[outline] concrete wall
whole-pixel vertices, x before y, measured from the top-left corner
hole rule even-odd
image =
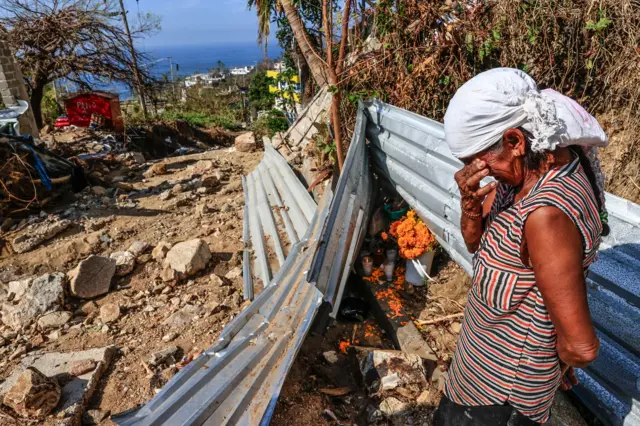
[[[22,100],[29,101],[29,97],[20,68],[16,62],[12,53],[7,45],[4,41],[0,40],[0,94],[2,101],[5,106],[12,106],[17,105],[17,100]],[[29,134],[38,138],[38,131],[31,107],[27,112],[20,117],[20,132],[23,134]]]

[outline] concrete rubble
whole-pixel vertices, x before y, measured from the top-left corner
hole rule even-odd
[[[68,220],[59,220],[52,218],[38,224],[32,225],[23,230],[18,236],[13,239],[12,244],[13,250],[17,253],[24,253],[32,250],[44,242],[52,238],[68,228],[72,222]]]
[[[64,274],[57,273],[29,278],[15,282],[9,284],[9,288],[17,293],[10,293],[9,296],[13,295],[12,300],[3,302],[1,311],[2,315],[2,322],[6,325],[17,331],[28,325],[40,315],[55,310],[63,304],[65,278]]]
[[[79,425],[86,405],[94,392],[102,375],[110,363],[116,350],[113,346],[83,351],[66,353],[60,352],[51,352],[27,356],[4,382],[0,384],[0,393],[6,401],[7,395],[14,395],[13,389],[22,383],[27,383],[23,377],[23,372],[37,370],[40,374],[38,379],[46,384],[51,382],[43,380],[42,376],[50,379],[54,378],[65,379],[59,396],[60,402],[53,405],[55,409],[55,414],[61,425]],[[74,377],[71,372],[78,361],[91,360],[96,364],[95,369]],[[42,397],[50,395],[52,391],[52,385],[44,385],[42,389]]]
[[[59,385],[55,379],[51,379],[34,367],[27,367],[17,378],[13,386],[4,393],[3,401],[5,405],[10,406],[20,417],[29,418],[40,419],[47,415],[55,408],[59,401],[62,393]]]

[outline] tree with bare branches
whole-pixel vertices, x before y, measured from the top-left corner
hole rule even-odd
[[[42,126],[41,104],[45,86],[58,79],[64,78],[88,90],[100,80],[122,82],[132,88],[136,86],[133,57],[126,32],[122,24],[118,4],[113,0],[0,0],[0,34],[15,52],[30,89],[31,104],[38,126]],[[148,14],[142,17],[135,28],[130,29],[133,40],[150,35],[159,29],[159,17]],[[152,77],[144,70],[140,70],[140,79],[147,84]],[[136,51],[135,55],[139,63],[145,60],[144,55]]]

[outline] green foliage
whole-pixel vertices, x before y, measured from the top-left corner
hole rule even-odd
[[[53,125],[55,121],[60,115],[64,114],[64,110],[61,105],[57,103],[55,96],[55,91],[52,85],[47,85],[45,88],[41,105],[42,110],[42,114],[43,124]]]
[[[170,111],[162,114],[159,118],[162,120],[170,120],[168,121],[181,120],[185,121],[190,125],[196,127],[208,128],[209,127],[220,127],[230,130],[238,128],[236,119],[234,115],[230,113],[209,114],[194,112],[184,112]]]
[[[585,29],[589,31],[593,31],[597,33],[601,33],[614,23],[613,21],[606,16],[606,11],[603,9],[599,9],[598,16],[599,19],[596,23],[592,20],[588,20]]]
[[[284,132],[289,128],[289,124],[285,115],[283,112],[275,109],[272,109],[263,114],[253,123],[252,128],[256,138],[260,139],[264,136],[267,136],[271,138],[279,132]]]
[[[275,85],[274,79],[267,76],[266,71],[257,71],[250,82],[247,95],[249,100],[256,109],[257,110],[264,110],[273,108],[275,100],[275,94],[269,91],[269,85]]]

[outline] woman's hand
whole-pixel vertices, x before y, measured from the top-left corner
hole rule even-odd
[[[569,366],[564,363],[560,360],[560,367],[562,372],[562,376],[559,388],[563,391],[567,391],[572,389],[572,387],[578,385],[579,381],[575,375],[574,367]]]
[[[487,204],[485,211],[489,211],[494,200],[495,194],[496,183],[494,182],[481,188],[480,185],[481,180],[489,174],[489,170],[485,162],[476,158],[455,174],[455,179],[459,187],[461,198],[461,208],[462,212],[461,221],[461,231],[467,248],[470,253],[475,253],[479,246],[481,240],[483,229],[483,203]]]
[[[476,158],[472,162],[465,166],[455,174],[455,179],[459,187],[461,198],[461,209],[467,216],[472,218],[477,217],[481,218],[483,207],[483,202],[486,196],[494,190],[497,185],[493,182],[481,188],[480,183],[484,178],[488,176],[490,171],[485,162]]]

